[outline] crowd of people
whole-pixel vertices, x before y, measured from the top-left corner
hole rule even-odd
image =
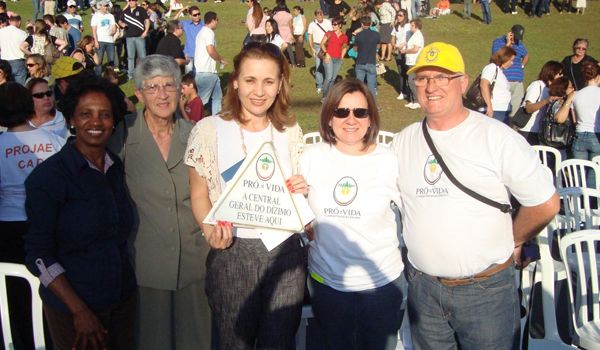
[[[156,3],[129,1],[121,11],[108,0],[96,0],[90,24],[92,35],[82,35],[83,22],[76,12],[88,4],[67,0],[67,13],[35,20],[30,34],[20,29],[21,16],[0,14],[0,125],[6,129],[0,136],[0,231],[9,233],[0,245],[0,261],[24,264],[39,279],[49,342],[57,349],[292,349],[307,291],[326,349],[394,349],[402,319],[402,272],[408,283],[408,313],[415,350],[453,347],[511,349],[519,342],[519,306],[513,266],[523,267],[522,249],[560,209],[553,180],[529,146],[546,142],[540,133],[544,119],[574,125],[574,142],[561,148],[565,157],[591,159],[600,154],[600,69],[596,60],[587,54],[588,39],[575,39],[572,55],[544,63],[536,80],[526,86],[524,72],[529,61],[524,27],[518,24],[492,42],[490,62],[482,70],[477,88],[484,103],[478,111],[463,98],[470,85],[462,55],[456,46],[440,42],[426,44],[419,15],[429,14],[413,2],[361,1],[353,8],[342,0],[326,1],[309,22],[299,5],[290,10],[282,0],[268,12],[257,1],[249,0],[242,50],[231,60],[232,68],[224,95],[218,71],[229,62],[218,50],[215,34],[220,22],[217,13],[171,1],[168,12],[175,18],[162,23]],[[212,225],[205,220],[244,160],[266,142],[271,143],[290,192],[304,195],[316,218],[301,232],[280,231],[267,247],[262,228],[243,228],[222,220]],[[390,146],[376,142],[381,125],[377,101],[377,76],[380,65],[395,59],[398,70],[398,100],[407,100],[406,109],[421,109],[427,118],[398,132]],[[315,85],[322,104],[319,117],[320,144],[304,145],[303,133],[291,109],[291,69],[306,68],[305,44],[315,61]],[[17,349],[33,349],[29,313],[17,313],[12,335]],[[11,309],[29,310],[28,285],[12,280],[7,283]],[[120,69],[132,81],[139,108],[118,87]],[[336,79],[346,56],[353,57],[355,78]],[[512,123],[521,110],[529,115],[522,128]],[[485,203],[464,192],[464,186],[488,198]],[[510,194],[521,204],[517,212],[510,207]],[[403,249],[396,214],[402,215]],[[152,28],[158,24],[165,32],[159,37]]]

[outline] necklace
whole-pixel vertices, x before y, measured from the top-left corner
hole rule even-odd
[[[238,123],[239,130],[240,132],[240,136],[242,144],[242,150],[245,158],[247,155],[247,148],[245,143],[244,132],[241,124]],[[270,134],[270,141],[272,142],[274,141],[274,137],[273,126],[271,122],[269,120]]]

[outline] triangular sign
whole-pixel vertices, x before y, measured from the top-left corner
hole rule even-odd
[[[214,224],[217,220],[228,221],[239,227],[258,228],[268,228],[296,232],[303,231],[303,226],[298,208],[285,184],[285,179],[279,162],[276,156],[272,142],[265,142],[253,156],[246,158],[233,178],[228,182],[227,187],[213,207],[203,223]]]

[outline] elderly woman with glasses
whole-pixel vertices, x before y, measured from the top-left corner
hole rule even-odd
[[[307,189],[303,178],[297,175],[298,160],[303,144],[301,130],[289,109],[290,77],[289,65],[277,46],[269,43],[251,42],[234,59],[234,68],[228,84],[223,112],[219,115],[204,118],[196,124],[190,136],[185,162],[190,166],[191,202],[196,220],[201,226],[206,240],[211,248],[206,263],[207,275],[206,290],[217,328],[219,349],[294,349],[294,337],[300,321],[306,274],[305,265],[306,255],[298,234],[278,230],[268,249],[262,239],[266,233],[259,228],[252,229],[233,226],[230,222],[217,221],[215,225],[204,223],[209,212],[246,157],[251,156],[266,142],[271,142],[289,189],[293,192],[304,193]]]
[[[398,176],[398,166],[396,158],[386,145],[377,144],[380,121],[375,101],[368,88],[357,79],[346,79],[335,85],[330,91],[324,102],[320,119],[320,132],[323,142],[307,146],[300,160],[301,172],[309,186],[308,201],[316,217],[312,229],[308,263],[312,307],[317,321],[323,332],[325,349],[395,349],[398,331],[401,323],[400,307],[402,302],[401,279],[403,264],[397,234],[397,226],[391,202],[399,203],[399,191],[396,184]]]
[[[133,73],[135,85],[135,94],[143,107],[139,109],[137,115],[128,116],[123,123],[117,126],[109,147],[122,158],[125,168],[125,179],[133,201],[136,218],[132,241],[139,292],[136,343],[139,349],[210,349],[211,324],[210,312],[204,291],[205,263],[208,247],[192,214],[188,173],[188,168],[184,163],[184,154],[188,137],[193,125],[181,118],[176,118],[175,113],[178,107],[181,79],[180,69],[171,57],[160,55],[150,55],[141,60]]]
[[[571,82],[576,90],[584,89],[587,83],[582,71],[583,66],[585,62],[592,62],[597,64],[598,62],[594,57],[587,55],[587,52],[589,45],[588,39],[582,38],[577,38],[573,43],[572,47],[573,49],[573,54],[565,57],[562,62],[563,68],[563,73]]]

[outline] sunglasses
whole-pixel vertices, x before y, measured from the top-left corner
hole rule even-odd
[[[334,108],[333,113],[334,117],[339,118],[347,118],[352,110],[354,117],[362,119],[363,118],[365,118],[369,116],[369,112],[368,108],[352,108],[354,109],[346,108]]]
[[[194,13],[190,15],[193,17],[201,16],[200,15],[200,13]]]
[[[27,63],[26,66],[31,68],[32,67],[36,66],[38,64],[32,63]]]
[[[31,95],[35,98],[40,99],[41,99],[45,97],[51,97],[53,95],[52,91],[49,90],[45,92],[35,93]]]
[[[271,43],[269,43],[258,41],[252,41],[250,42],[244,46],[243,51],[249,51],[247,50],[257,49],[270,54],[274,57],[276,58],[280,58],[281,56],[281,51],[278,46],[275,45]]]

